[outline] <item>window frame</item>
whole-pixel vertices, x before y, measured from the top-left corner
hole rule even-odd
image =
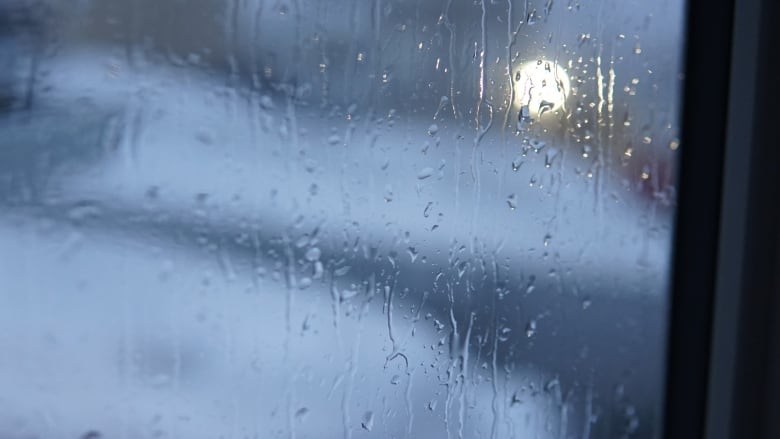
[[[774,0],[687,0],[685,78],[682,120],[683,128],[669,321],[664,433],[665,438],[775,438],[780,436],[780,350],[780,326],[773,317],[780,316],[780,252],[777,177],[779,167],[776,127],[772,127],[772,96],[778,96],[778,47],[778,31],[771,18],[777,18],[778,6]]]

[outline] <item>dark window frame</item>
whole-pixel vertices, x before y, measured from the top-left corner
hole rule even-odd
[[[688,0],[682,147],[679,180],[679,203],[676,225],[667,361],[664,438],[780,438],[780,321],[780,242],[777,231],[780,221],[778,183],[780,143],[772,106],[778,94],[780,44],[776,22],[778,7],[777,0]]]

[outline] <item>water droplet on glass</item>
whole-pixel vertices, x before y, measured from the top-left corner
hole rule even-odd
[[[313,248],[308,249],[306,253],[305,254],[305,258],[309,261],[313,262],[319,260],[321,255],[321,253],[320,249],[316,247],[311,247]]]
[[[409,247],[407,250],[408,253],[411,259],[411,261],[413,264],[416,260],[418,256],[418,254],[417,250],[413,247]]]
[[[430,210],[433,204],[433,202],[428,202],[425,208],[424,207],[423,215],[425,218],[429,217],[430,213]]]
[[[97,204],[90,201],[84,201],[74,204],[67,212],[67,217],[73,221],[80,221],[98,218],[102,215],[102,208]]]
[[[523,105],[520,109],[518,116],[517,129],[519,131],[526,131],[529,127],[533,120],[530,114],[530,109],[528,105]]]
[[[588,297],[587,297],[582,300],[582,309],[585,310],[589,308],[592,304],[592,300]]]
[[[510,209],[515,210],[517,207],[517,202],[516,195],[514,194],[510,194],[507,198],[507,203],[510,208]]]
[[[582,153],[581,153],[583,158],[588,158],[592,150],[592,148],[590,145],[586,144],[582,146]]]
[[[540,117],[544,114],[550,111],[554,108],[555,104],[551,102],[543,100],[539,103],[538,113]]]
[[[387,185],[385,188],[384,200],[389,203],[393,200],[393,196],[394,196],[393,192],[392,187],[391,185]]]
[[[269,96],[265,95],[261,97],[259,102],[261,107],[266,110],[272,110],[274,109],[274,105],[272,100]]]
[[[428,178],[432,176],[435,170],[431,167],[425,167],[418,172],[417,177],[418,179],[422,180]]]
[[[396,268],[396,261],[397,253],[393,251],[387,256],[388,261],[389,261],[393,268]]]
[[[537,325],[535,320],[530,320],[527,324],[525,329],[526,335],[529,338],[533,337],[536,333]]]
[[[512,162],[511,166],[513,171],[516,172],[519,170],[523,163],[524,163],[521,155],[518,155]]]
[[[428,133],[430,136],[434,136],[437,134],[439,129],[438,125],[434,123],[435,124],[431,124],[428,128]]]
[[[314,264],[314,273],[312,277],[315,279],[319,279],[322,278],[324,271],[324,267],[321,261],[317,260]]]
[[[546,383],[544,388],[546,392],[550,392],[559,387],[560,385],[558,378],[554,378]]]
[[[338,268],[334,270],[334,275],[338,277],[344,276],[345,275],[350,271],[351,267],[352,266],[344,266]]]
[[[374,415],[372,411],[367,411],[363,416],[362,420],[361,425],[363,429],[370,432],[372,430],[374,422]]]
[[[309,409],[305,407],[302,407],[296,411],[294,415],[295,419],[299,421],[303,421],[308,413],[309,413]]]
[[[528,13],[526,21],[528,25],[533,25],[537,22],[537,18],[538,19],[536,10],[535,9]]]
[[[529,144],[534,151],[535,153],[539,153],[541,150],[545,148],[546,144],[545,142],[539,139],[531,139],[530,141],[529,139]]]
[[[644,165],[641,172],[640,177],[643,180],[648,180],[650,177],[650,171],[649,166],[645,165]]]
[[[357,296],[359,292],[353,285],[353,288],[345,289],[340,291],[339,297],[341,302],[345,302]]]
[[[556,149],[552,148],[547,151],[547,152],[545,156],[545,167],[549,169],[552,165],[554,161],[557,156],[558,152]]]

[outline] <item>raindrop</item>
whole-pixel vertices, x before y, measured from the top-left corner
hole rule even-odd
[[[648,180],[650,177],[650,170],[648,165],[644,165],[641,172],[640,177],[643,180]]]
[[[388,184],[385,188],[384,200],[389,203],[389,202],[393,201],[393,196],[394,196],[392,188],[392,186]]]
[[[589,308],[592,304],[592,300],[588,297],[587,297],[582,300],[582,309],[585,310]]]
[[[73,221],[79,221],[98,218],[102,215],[102,210],[99,205],[90,201],[82,201],[77,203],[68,210],[67,215],[68,218]]]
[[[358,290],[354,288],[354,285],[353,288],[342,290],[339,295],[340,301],[343,302],[347,301],[353,298],[358,295]]]
[[[393,268],[396,268],[396,261],[397,253],[393,251],[387,256],[388,261],[389,261]]]
[[[546,144],[544,141],[537,139],[530,139],[529,143],[532,149],[533,149],[535,153],[539,153],[541,150],[545,148]]]
[[[435,170],[431,167],[425,167],[418,172],[417,177],[417,178],[421,180],[426,179],[432,176]]]
[[[305,407],[302,407],[296,411],[294,416],[296,420],[301,421],[303,421],[308,414],[309,413],[309,409]]]
[[[437,134],[439,129],[438,125],[434,123],[435,124],[431,124],[428,128],[428,133],[430,136],[434,136]]]
[[[515,210],[517,207],[517,202],[516,195],[514,194],[510,194],[507,198],[507,203],[511,210]]]
[[[533,337],[536,333],[537,325],[535,320],[530,320],[527,324],[525,329],[526,335],[529,338]]]
[[[538,113],[540,117],[544,114],[550,111],[554,108],[555,104],[551,102],[543,100],[539,103]]]
[[[534,25],[537,21],[538,19],[536,10],[535,9],[528,13],[526,21],[528,25]]]
[[[309,261],[313,262],[319,260],[321,255],[321,253],[320,249],[316,247],[311,247],[313,248],[308,249],[306,253],[305,254],[305,258]]]
[[[586,144],[582,146],[582,157],[584,158],[588,158],[592,150],[592,148],[590,145]]]
[[[338,277],[344,276],[345,275],[350,271],[351,267],[352,266],[344,266],[338,268],[334,270],[334,275]]]
[[[522,155],[518,155],[512,162],[511,166],[513,171],[516,172],[519,170],[523,163]]]
[[[374,415],[372,411],[367,411],[363,416],[362,422],[361,425],[363,429],[369,432],[372,430],[374,421]]]
[[[550,168],[552,166],[553,162],[557,156],[558,152],[556,149],[552,148],[547,151],[545,158],[545,166],[546,168]]]
[[[313,277],[314,279],[318,279],[322,278],[324,271],[324,267],[321,261],[317,260],[314,264],[314,272]]]
[[[628,406],[625,410],[626,423],[625,424],[625,431],[628,435],[632,435],[636,432],[639,427],[640,422],[639,417],[634,406]]]
[[[272,100],[269,96],[265,95],[261,97],[259,102],[261,107],[266,110],[272,110],[274,109],[274,105]]]
[[[409,247],[407,250],[407,251],[410,256],[412,264],[413,263],[415,262],[417,258],[419,253],[418,252],[414,247]]]
[[[302,323],[301,327],[301,331],[304,332],[309,331],[307,330],[311,329],[311,324],[310,320],[312,319],[312,315],[307,315]]]
[[[530,114],[530,109],[528,105],[523,105],[520,110],[518,115],[518,119],[517,126],[518,131],[526,131],[533,120]]]
[[[202,128],[196,132],[195,136],[197,140],[205,145],[212,145],[214,142],[214,134],[207,130]]]
[[[433,202],[428,202],[425,208],[424,209],[423,214],[425,218],[429,217],[430,213],[430,210],[433,204]]]

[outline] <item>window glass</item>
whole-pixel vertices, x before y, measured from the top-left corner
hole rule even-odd
[[[668,284],[679,135],[683,0],[322,0],[82,0],[70,2],[10,0],[0,5],[0,390],[0,436],[12,438],[214,437],[235,438],[419,437],[444,438],[558,438],[655,437],[660,436]]]

